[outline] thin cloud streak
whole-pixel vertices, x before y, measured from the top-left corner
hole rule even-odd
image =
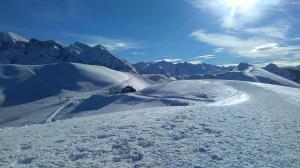
[[[132,40],[124,39],[117,39],[109,38],[97,35],[78,34],[66,32],[61,33],[65,36],[78,40],[91,46],[94,46],[98,44],[102,45],[111,51],[116,51],[134,49],[143,48],[144,46],[141,42],[137,42]]]
[[[215,48],[217,49],[213,49],[213,50],[215,53],[219,53],[223,52],[224,48]]]
[[[172,58],[167,58],[160,60],[156,60],[155,62],[165,61],[166,62],[175,63],[179,63],[184,61],[182,59]]]
[[[215,57],[215,55],[209,54],[207,55],[203,55],[195,57],[193,58],[195,59],[199,59],[197,58],[202,59],[210,59]]]

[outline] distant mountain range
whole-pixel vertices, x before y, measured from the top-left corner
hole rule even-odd
[[[44,64],[64,62],[71,62],[87,64],[98,65],[104,66],[115,70],[129,72],[136,72],[135,68],[130,64],[126,61],[114,55],[108,51],[104,46],[98,45],[91,47],[87,45],[82,43],[76,42],[68,46],[67,47],[55,41],[51,40],[45,41],[41,41],[36,39],[32,39],[28,40],[16,34],[11,32],[3,33],[0,32],[0,63],[5,64],[24,64],[31,65]]]
[[[276,65],[272,63],[262,68],[251,65],[243,62],[236,66],[232,66],[228,67],[212,65],[203,63],[204,64],[197,64],[185,63],[187,62],[175,64],[170,62],[164,61],[158,61],[160,62],[143,63],[145,62],[138,63],[133,65],[139,73],[146,74],[162,74],[171,77],[171,76],[180,78],[181,79],[194,79],[213,78],[218,79],[216,78],[224,79],[226,78],[234,80],[239,80],[256,81],[252,78],[248,78],[245,72],[252,68],[253,69],[258,70],[265,73],[269,72],[284,78],[291,80],[295,82],[300,83],[300,71],[296,68],[300,67],[289,67],[281,68]],[[240,73],[240,75],[236,74]]]
[[[76,42],[68,46],[65,46],[53,40],[41,41],[33,38],[33,39],[28,40],[19,35],[11,32],[3,33],[0,32],[0,64],[17,64],[34,65],[67,62],[71,62],[87,64],[104,66],[113,70],[144,74],[156,74],[179,79],[220,79],[243,80],[277,84],[289,86],[299,86],[295,82],[300,83],[300,66],[294,67],[288,67],[282,68],[272,63],[262,68],[251,65],[246,63],[242,63],[237,66],[226,67],[202,63],[203,64],[193,64],[185,62],[177,64],[165,61],[151,62],[146,63],[144,62],[137,63],[132,65],[126,61],[112,54],[104,47],[100,45],[97,45],[93,47],[82,43]],[[292,83],[286,81],[284,78],[291,80]]]
[[[141,62],[133,65],[137,70],[139,73],[146,74],[162,74],[168,76],[183,76],[190,75],[203,74],[216,73],[221,72],[228,69],[229,68],[202,63],[204,64],[195,64],[187,63],[187,62],[175,64],[170,62],[164,61],[160,61],[158,62],[153,62],[147,63]]]
[[[287,86],[300,88],[300,84],[299,84],[292,80],[296,80],[296,79],[292,73],[289,74],[287,70],[277,67],[275,73],[273,73],[273,69],[268,69],[269,65],[263,68],[255,66],[245,63],[240,63],[240,64],[231,70],[213,74],[206,75],[190,76],[190,79],[219,79],[232,80],[249,81],[261,83],[265,83],[272,84]]]

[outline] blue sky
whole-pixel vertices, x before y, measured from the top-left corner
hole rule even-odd
[[[245,61],[255,64],[261,64],[272,62],[282,65],[293,65],[300,64],[300,0],[294,0],[166,0],[53,0],[49,1],[33,0],[0,0],[0,31],[4,32],[11,31],[28,38],[34,37],[43,40],[53,39],[66,45],[78,41],[92,45],[99,43],[105,46],[114,53],[132,62],[164,60],[173,61],[183,61],[195,63],[228,64],[233,64]]]

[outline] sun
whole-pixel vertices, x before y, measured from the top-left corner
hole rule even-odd
[[[253,7],[259,0],[223,0],[226,5],[233,8],[241,8],[248,9]]]

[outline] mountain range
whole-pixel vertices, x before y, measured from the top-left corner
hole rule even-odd
[[[171,62],[163,61],[159,61],[157,62],[145,63],[143,62],[137,63],[133,65],[139,73],[144,74],[162,74],[171,77],[176,77],[180,79],[220,79],[239,80],[254,81],[258,82],[257,78],[255,79],[251,77],[251,72],[258,71],[262,72],[259,74],[265,74],[264,78],[270,78],[270,77],[278,79],[282,77],[295,82],[300,83],[300,71],[295,67],[288,67],[282,68],[272,63],[271,63],[264,67],[260,67],[256,66],[243,62],[235,66],[231,66],[227,67],[208,64],[203,63],[201,64],[194,64],[185,62],[176,64]],[[266,83],[279,84],[283,82],[277,82],[270,80],[263,80],[259,82]]]
[[[119,71],[143,74],[154,74],[163,75],[167,77],[175,77],[178,79],[219,79],[242,80],[276,84],[297,86],[294,82],[295,82],[300,83],[300,74],[299,67],[288,67],[282,68],[272,63],[264,67],[257,67],[246,63],[242,63],[237,66],[226,67],[202,63],[203,64],[181,63],[174,63],[165,61],[149,62],[148,63],[140,62],[133,65],[109,52],[104,46],[100,45],[91,46],[78,42],[76,42],[68,46],[64,46],[64,45],[52,40],[43,41],[33,38],[29,40],[15,33],[12,32],[0,33],[0,64],[16,64],[35,65],[55,63],[69,62],[103,66],[115,70]],[[294,81],[292,82],[284,82],[281,77]],[[264,74],[264,76],[255,75],[251,73],[260,71],[260,75]],[[258,80],[263,78],[268,80]],[[280,78],[280,82],[276,80]],[[266,73],[268,72],[273,74]]]
[[[0,33],[0,63],[5,64],[18,64],[33,65],[54,63],[65,62],[71,62],[87,64],[104,66],[115,70],[129,72],[136,72],[135,68],[130,64],[126,61],[114,55],[108,51],[104,46],[98,45],[92,47],[88,45],[82,43],[76,42],[68,46],[65,46],[55,41],[51,40],[45,41],[41,41],[33,38],[28,40],[14,33],[10,32]]]

